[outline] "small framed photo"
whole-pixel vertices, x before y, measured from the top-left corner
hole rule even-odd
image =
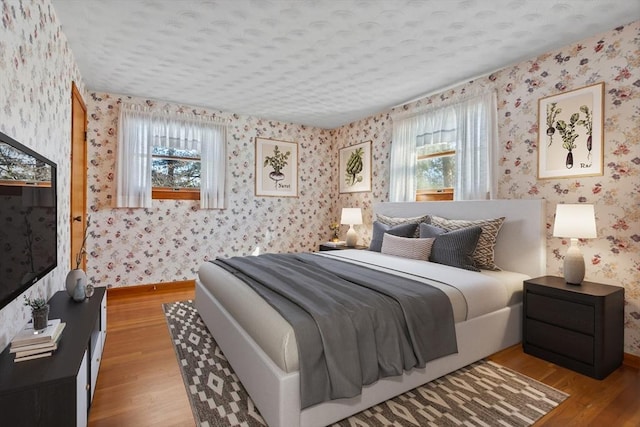
[[[371,141],[367,141],[362,143],[342,148],[339,151],[339,193],[364,192],[371,191],[372,180],[371,167]]]
[[[603,116],[604,83],[598,83],[586,87],[539,99],[538,112],[538,179],[604,175],[604,159],[603,148],[604,135]]]
[[[294,142],[281,141],[272,139],[256,138],[255,191],[256,196],[291,197],[298,197],[298,144]]]

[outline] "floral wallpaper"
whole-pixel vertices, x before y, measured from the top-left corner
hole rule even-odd
[[[315,250],[320,242],[327,240],[330,233],[328,226],[332,204],[331,182],[334,163],[330,131],[207,110],[200,108],[103,93],[91,93],[86,101],[89,115],[88,131],[89,187],[88,205],[92,216],[87,243],[88,252],[87,273],[92,283],[97,286],[116,287],[194,279],[201,262],[220,256],[248,255],[259,248],[260,252],[298,252]],[[115,209],[117,130],[119,108],[122,101],[143,104],[155,108],[213,116],[225,119],[228,124],[227,151],[227,199],[226,210],[201,210],[197,201],[154,200],[152,209]],[[298,143],[298,198],[255,197],[255,137]]]
[[[69,261],[69,195],[70,86],[75,80],[88,106],[89,204],[91,223],[87,245],[89,252],[87,267],[92,283],[99,286],[123,286],[193,279],[201,262],[213,257],[249,254],[256,250],[275,252],[312,250],[331,236],[329,224],[338,220],[341,207],[363,207],[365,224],[356,227],[363,244],[370,240],[372,203],[387,200],[392,122],[394,114],[452,100],[466,92],[486,87],[497,90],[499,105],[499,198],[544,198],[548,200],[547,223],[551,228],[556,203],[593,203],[596,207],[599,238],[580,242],[588,262],[586,279],[625,287],[625,351],[640,356],[640,73],[640,22],[631,23],[506,68],[452,89],[330,131],[212,110],[114,94],[88,93],[49,0],[3,0],[0,46],[0,94],[0,130],[58,163],[58,214],[59,242],[58,267],[26,294],[47,296],[62,288]],[[115,209],[113,204],[118,108],[123,100],[159,108],[217,116],[227,120],[229,126],[226,210],[201,210],[195,201],[155,201],[152,209]],[[537,180],[537,99],[602,81],[605,85],[605,171],[603,176],[545,180]],[[256,136],[299,143],[299,198],[254,197],[254,146]],[[336,175],[339,148],[372,140],[372,192],[340,194]],[[19,298],[0,311],[0,349],[26,323],[29,314]],[[548,273],[560,275],[568,241],[553,237],[548,233]],[[339,234],[344,237],[347,227],[342,227]]]
[[[64,281],[70,261],[69,248],[69,167],[71,116],[71,82],[75,81],[81,92],[84,88],[79,71],[51,4],[50,0],[3,0],[1,4],[0,75],[0,131],[48,158],[58,164],[58,267],[24,294],[30,297],[39,296],[48,298],[55,292],[64,288]],[[4,348],[15,334],[27,323],[31,316],[28,308],[23,306],[22,296],[0,310],[0,349]],[[0,222],[0,228],[8,227]]]
[[[402,112],[411,112],[432,104],[436,106],[472,91],[489,88],[497,90],[499,109],[499,198],[543,198],[547,200],[548,243],[547,248],[547,274],[562,275],[562,260],[569,244],[568,240],[551,236],[556,203],[589,203],[595,205],[598,238],[580,241],[580,246],[587,262],[586,280],[625,287],[625,352],[640,355],[640,20],[607,32],[500,70],[490,75],[400,107],[395,110],[347,125],[333,131],[335,150],[372,138],[374,170],[372,193],[339,194],[338,206],[360,206],[365,208],[365,224],[357,230],[368,239],[372,213],[371,203],[388,199],[389,160],[393,115]],[[599,82],[605,82],[604,115],[604,176],[537,180],[537,127],[538,99]]]

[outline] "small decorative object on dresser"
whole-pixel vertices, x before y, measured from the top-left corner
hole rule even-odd
[[[76,299],[76,287],[80,287],[85,288],[87,283],[87,278],[86,274],[84,270],[78,268],[70,271],[67,275],[65,282],[65,286],[67,292],[71,298]]]
[[[12,340],[9,352],[15,355],[14,362],[18,362],[36,359],[50,356],[56,351],[62,332],[67,324],[57,319],[53,319],[48,321],[46,328],[36,332],[32,326],[28,325]]]
[[[567,284],[563,278],[551,276],[545,276],[524,281],[523,308],[524,313],[522,342],[524,352],[568,368],[597,379],[603,379],[620,366],[623,358],[624,316],[624,288],[585,281],[578,287]]]
[[[85,297],[85,290],[87,283],[87,276],[84,270],[80,268],[86,252],[85,244],[86,244],[88,228],[89,228],[91,217],[89,214],[84,231],[83,239],[81,247],[79,251],[75,256],[75,268],[68,273],[65,282],[65,288],[70,297],[77,301],[82,301]],[[82,289],[76,292],[76,287],[80,286]]]
[[[31,307],[32,312],[33,328],[34,331],[38,331],[42,330],[46,328],[48,323],[49,306],[44,298],[35,298],[31,299],[24,296],[25,300],[24,304]]]
[[[74,291],[73,297],[74,301],[79,302],[81,302],[85,300],[86,296],[86,291],[85,293],[86,285],[86,278],[84,282],[83,282],[81,278],[78,278],[77,281]]]

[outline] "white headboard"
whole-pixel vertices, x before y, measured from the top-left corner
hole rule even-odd
[[[532,277],[538,277],[546,274],[546,234],[545,199],[531,199],[525,200],[511,199],[503,200],[457,201],[378,203],[374,204],[374,212],[393,217],[411,217],[430,214],[450,219],[488,219],[505,216],[505,221],[498,235],[495,251],[495,257],[496,265],[505,270],[524,273]]]

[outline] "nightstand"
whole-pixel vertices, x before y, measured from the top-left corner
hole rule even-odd
[[[598,379],[603,379],[622,364],[623,357],[624,315],[624,288],[584,281],[581,285],[567,285],[562,277],[545,276],[524,281],[523,304],[523,348],[524,352]]]
[[[331,246],[326,244],[320,244],[319,247],[319,251],[331,251],[335,250],[354,249],[360,249],[358,250],[368,249],[368,246],[362,245],[358,245],[351,247],[344,245],[335,246]]]

